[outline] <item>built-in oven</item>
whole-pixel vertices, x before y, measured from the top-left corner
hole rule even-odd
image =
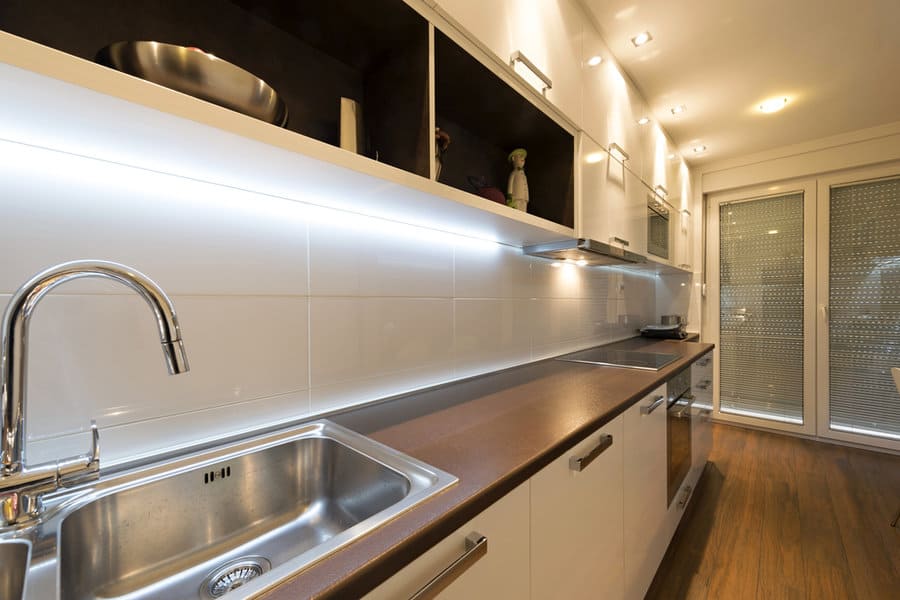
[[[668,502],[670,506],[692,467],[692,409],[693,397],[691,393],[691,368],[682,371],[667,382],[667,398],[668,404],[667,419]]]

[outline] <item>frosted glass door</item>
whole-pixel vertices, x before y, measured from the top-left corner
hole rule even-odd
[[[892,379],[891,368],[900,366],[900,178],[830,187],[828,242],[828,298],[826,311],[828,330],[828,377],[829,429],[836,431],[900,441],[900,395]]]
[[[804,424],[804,330],[804,277],[806,260],[804,238],[804,193],[792,193],[786,195],[718,204],[719,331],[719,413],[800,425]]]

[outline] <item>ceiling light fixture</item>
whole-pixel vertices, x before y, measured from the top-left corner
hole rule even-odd
[[[601,56],[597,55],[590,57],[586,62],[589,67],[594,67],[599,65],[602,63],[603,59]]]
[[[645,125],[649,123],[650,121],[649,117],[644,116],[637,120],[638,125]]]
[[[765,100],[759,106],[759,110],[764,113],[773,113],[778,111],[785,107],[788,102],[788,97],[778,97]]]
[[[694,153],[701,153],[706,151],[707,150],[707,146],[702,144],[697,146],[696,146],[692,149]]]
[[[617,160],[623,163],[628,160],[629,160],[630,156],[619,145],[614,142],[610,142],[608,151],[611,156]]]
[[[685,112],[686,110],[686,105],[682,104],[676,106],[671,108],[671,112],[673,115],[677,115]]]
[[[669,160],[673,160],[676,158],[676,154],[675,153],[671,153],[667,155],[667,157]]]
[[[653,39],[652,35],[649,32],[645,31],[631,38],[631,41],[635,47],[639,47],[645,44]]]

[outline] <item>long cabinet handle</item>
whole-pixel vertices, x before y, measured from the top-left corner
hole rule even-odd
[[[412,596],[409,600],[430,600],[434,598],[460,576],[470,567],[488,553],[487,538],[474,530],[465,539],[465,552],[439,573]]]
[[[516,62],[520,62],[526,66],[531,71],[543,82],[544,86],[542,93],[545,94],[547,89],[552,89],[552,82],[548,76],[544,73],[520,51],[516,50],[510,57],[510,66],[514,67]]]
[[[640,413],[643,415],[649,415],[660,406],[662,405],[665,400],[664,394],[659,396],[655,397],[651,404],[644,406],[640,407]]]
[[[579,457],[571,457],[569,461],[570,469],[579,472],[583,470],[592,462],[613,444],[613,437],[609,434],[604,434],[600,436],[600,442],[586,454]]]

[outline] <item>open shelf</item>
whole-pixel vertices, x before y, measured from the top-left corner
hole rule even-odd
[[[458,189],[475,193],[469,177],[482,177],[488,185],[506,192],[511,166],[508,160],[509,153],[516,148],[524,148],[528,154],[525,165],[530,197],[527,212],[566,227],[574,227],[574,137],[444,34],[435,30],[435,97],[436,126],[450,134],[451,144],[443,159],[440,181]]]
[[[364,140],[359,153],[421,176],[429,177],[428,134],[428,22],[404,3],[396,0],[331,0],[327,2],[285,2],[277,0],[128,0],[90,0],[76,3],[69,0],[11,0],[0,3],[0,29],[87,60],[94,60],[98,51],[112,42],[145,40],[197,47],[232,63],[267,81],[287,103],[289,114],[288,129],[335,146],[339,144],[341,97],[358,101],[362,107]]]

